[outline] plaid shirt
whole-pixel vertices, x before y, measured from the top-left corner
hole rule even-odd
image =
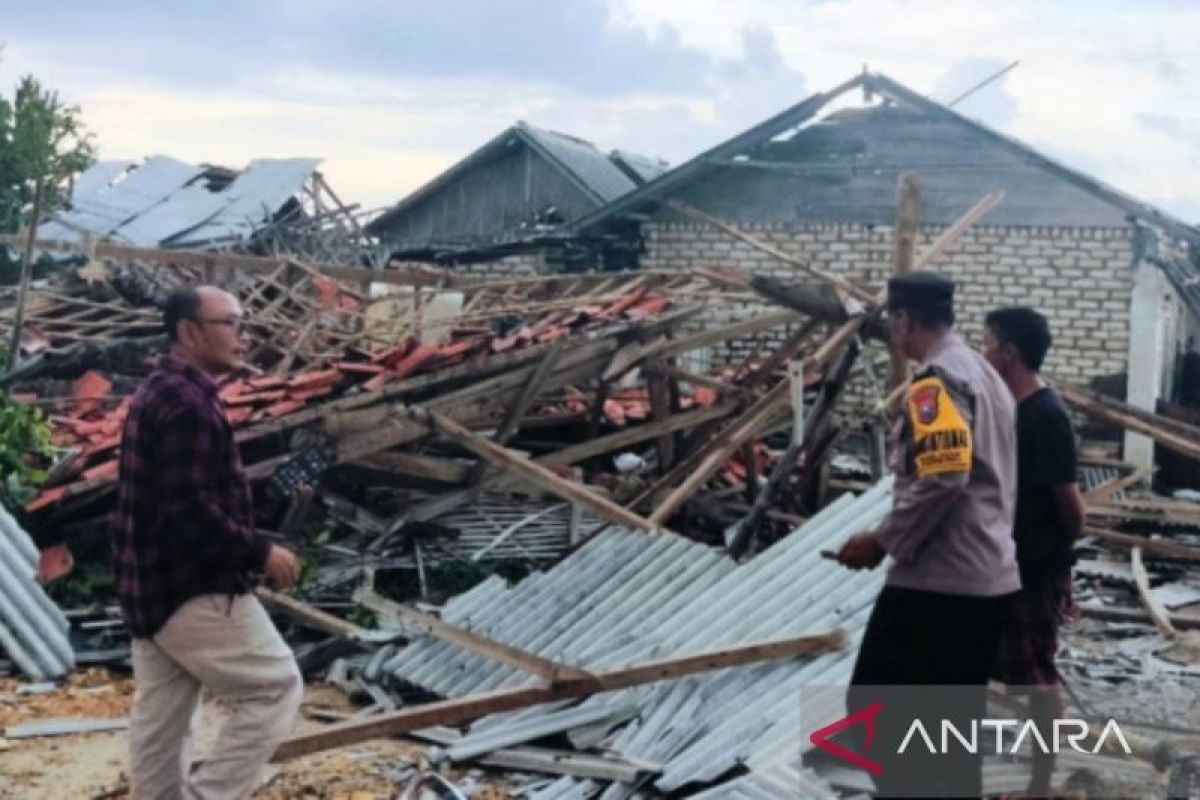
[[[250,574],[263,568],[271,543],[254,532],[250,487],[214,382],[194,366],[166,356],[136,394],[124,426],[119,464],[119,495],[110,530],[116,588],[127,626],[134,637],[152,637],[184,602],[201,594],[242,594],[253,586]]]

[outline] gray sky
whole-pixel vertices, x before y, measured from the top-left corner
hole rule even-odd
[[[604,150],[620,147],[679,161],[860,70],[863,63],[943,102],[1014,59],[1022,60],[1017,70],[960,105],[957,109],[1195,223],[1200,216],[1200,1],[1176,0],[748,0],[406,0],[402,2],[302,0],[213,0],[204,4],[145,0],[27,4],[1,0],[0,85],[8,92],[19,75],[30,71],[82,108],[105,157],[137,157],[157,153],[238,167],[255,157],[322,156],[325,172],[343,199],[370,207],[392,203],[518,119],[590,139]]]

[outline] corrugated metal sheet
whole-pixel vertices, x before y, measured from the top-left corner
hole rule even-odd
[[[306,158],[254,160],[219,196],[226,202],[218,213],[197,226],[171,237],[165,244],[183,247],[200,245],[212,242],[223,242],[241,240],[248,237],[291,197],[301,191],[303,185],[321,163],[321,159]]]
[[[96,163],[79,175],[75,180],[71,195],[72,203],[76,203],[108,187],[132,168],[137,163],[131,160],[120,159],[101,161]]]
[[[72,198],[72,208],[54,220],[38,227],[42,238],[70,241],[79,240],[85,232],[102,238],[114,235],[122,225],[167,199],[202,173],[201,168],[164,156],[153,156],[127,174],[121,173],[114,175],[115,182],[102,183],[100,173],[88,178],[83,188],[76,191]]]
[[[198,246],[213,242],[241,241],[248,237],[299,191],[320,163],[319,159],[279,159],[255,160],[222,191],[211,191],[199,178],[206,170],[167,157],[157,156],[132,169],[129,161],[101,162],[81,175],[72,194],[72,209],[39,227],[39,235],[47,239],[74,241],[89,233],[101,238],[110,238],[139,246]]]
[[[619,165],[627,172],[632,172],[637,183],[641,184],[651,181],[669,169],[669,164],[665,161],[618,149],[613,151],[610,155],[610,159]]]
[[[74,653],[68,638],[69,622],[45,593],[37,580],[38,551],[32,540],[5,508],[0,507],[0,647],[24,674],[33,679],[57,678],[69,672],[74,667]]]
[[[603,202],[609,202],[635,189],[637,184],[606,156],[588,142],[563,134],[519,123],[526,134],[564,168],[570,172]]]
[[[800,528],[746,564],[737,565],[718,551],[685,539],[618,528],[601,533],[550,571],[533,575],[511,589],[494,579],[449,602],[442,612],[447,621],[554,660],[589,669],[612,668],[676,654],[692,653],[760,640],[822,632],[841,626],[849,631],[856,647],[819,657],[722,671],[593,697],[578,705],[580,709],[616,709],[632,703],[642,711],[638,720],[621,728],[604,744],[620,755],[664,763],[664,771],[654,785],[664,791],[717,780],[741,764],[756,772],[794,756],[805,738],[799,717],[802,687],[847,684],[857,643],[885,574],[880,570],[851,574],[820,557],[820,551],[881,520],[891,504],[891,482],[887,479],[857,499],[845,495]],[[394,676],[446,696],[460,696],[527,682],[524,674],[447,643],[420,638],[383,665]],[[472,734],[507,725],[523,724],[561,707],[561,703],[488,718],[473,725]],[[614,787],[608,797],[624,796]]]

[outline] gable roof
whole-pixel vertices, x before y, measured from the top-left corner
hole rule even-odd
[[[519,143],[530,148],[558,171],[598,208],[635,189],[639,185],[615,163],[588,141],[565,134],[540,128],[519,121],[401,200],[367,225],[367,233],[378,234],[403,213],[450,184],[470,170],[505,154],[513,146]]]
[[[642,212],[664,201],[701,178],[721,169],[723,164],[770,140],[811,120],[833,101],[850,91],[859,88],[941,119],[963,126],[1021,157],[1024,161],[1122,210],[1128,217],[1161,227],[1176,237],[1200,244],[1200,230],[1151,205],[1048,157],[1026,144],[961,115],[945,106],[927,98],[882,74],[863,72],[829,91],[815,94],[664,173],[638,189],[569,224],[570,228],[577,233],[595,232],[602,224],[620,216]]]

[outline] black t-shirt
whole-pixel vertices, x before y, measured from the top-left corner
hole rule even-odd
[[[1059,396],[1050,387],[1043,387],[1019,403],[1017,408],[1018,488],[1014,527],[1018,563],[1023,586],[1028,587],[1069,574],[1074,559],[1071,536],[1059,519],[1053,487],[1076,482],[1077,463],[1076,438],[1070,417]]]

